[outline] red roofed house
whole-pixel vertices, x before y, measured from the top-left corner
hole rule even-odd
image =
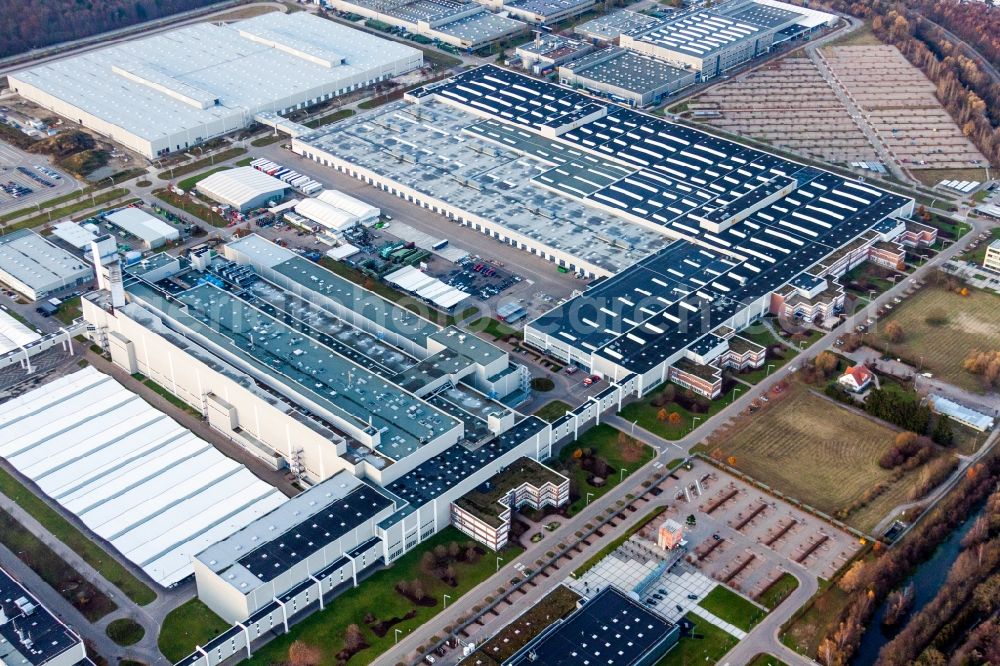
[[[850,391],[855,393],[859,393],[865,390],[873,380],[873,374],[867,367],[863,365],[848,367],[844,375],[838,378],[838,382]]]

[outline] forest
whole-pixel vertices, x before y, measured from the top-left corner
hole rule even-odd
[[[15,55],[33,49],[81,38],[213,4],[215,0],[0,0],[0,57]]]
[[[835,10],[871,21],[872,30],[881,41],[895,46],[935,84],[937,98],[963,131],[995,167],[1000,164],[1000,81],[996,81],[972,59],[968,57],[938,27],[920,18],[925,14],[975,47],[984,58],[995,64],[1000,58],[1000,8],[976,3],[961,3],[950,0],[911,0],[901,3],[884,0],[830,0],[827,6]]]

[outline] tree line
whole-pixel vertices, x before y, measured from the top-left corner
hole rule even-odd
[[[924,13],[933,18],[939,15],[923,6],[948,5],[947,20],[941,15],[943,25],[974,46],[991,62],[995,59],[996,44],[1000,42],[1000,8],[980,6],[975,3],[959,3],[952,0],[910,0],[900,3],[883,0],[827,0],[826,7],[871,21],[873,33],[882,41],[897,47],[909,62],[921,70],[935,86],[936,97],[965,134],[994,166],[1000,165],[1000,86],[970,58],[966,57],[941,30],[921,19]],[[973,26],[973,17],[980,17],[982,21]],[[964,12],[970,12],[962,21],[957,20]]]
[[[875,543],[875,558],[856,560],[838,580],[838,586],[849,598],[820,644],[817,655],[821,663],[827,666],[844,666],[849,663],[878,606],[876,600],[883,599],[902,585],[913,568],[931,556],[942,541],[963,522],[968,513],[994,491],[1000,478],[1000,457],[992,456],[985,462],[977,463],[968,469],[965,478],[895,547],[888,550]]]
[[[90,0],[0,0],[0,57],[11,56],[34,49],[82,38],[209,5],[218,0],[104,0],[97,2]]]

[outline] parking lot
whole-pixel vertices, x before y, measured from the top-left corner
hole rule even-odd
[[[45,157],[27,153],[0,141],[0,214],[38,204],[79,187],[75,179],[52,167]]]
[[[860,546],[858,539],[814,516],[779,500],[737,478],[713,470],[701,481],[702,495],[691,498],[689,505],[696,509],[697,524],[688,537],[691,551],[686,560],[706,575],[729,585],[755,598],[781,575],[783,559],[801,565],[820,578],[829,578]]]
[[[864,113],[864,119],[877,133],[897,160],[909,169],[962,169],[986,164],[985,158],[962,132],[935,97],[934,86],[919,69],[913,67],[895,47],[882,45],[826,47],[820,51],[838,83]]]
[[[688,105],[695,118],[725,130],[747,136],[833,163],[848,163],[856,161],[878,161],[877,154],[852,116],[839,100],[831,87],[810,59],[803,57],[789,57],[714,87]]]

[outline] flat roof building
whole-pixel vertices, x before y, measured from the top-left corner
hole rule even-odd
[[[521,63],[522,68],[537,74],[581,57],[594,50],[594,46],[587,42],[553,33],[547,33],[538,31],[534,40],[516,47],[515,52]]]
[[[330,0],[330,6],[341,11],[350,12],[404,29],[414,34],[419,35],[461,48],[474,50],[524,32],[528,28],[523,22],[504,16],[491,13],[478,3],[460,0],[404,0],[388,3],[377,0]]]
[[[196,555],[193,563],[200,599],[228,622],[243,622],[261,608],[302,583],[315,586],[313,598],[321,597],[348,580],[353,587],[357,585],[358,575],[381,560],[381,544],[376,535],[378,523],[396,510],[396,503],[388,494],[346,472],[342,472],[313,486]]]
[[[269,200],[281,198],[289,188],[288,184],[250,166],[228,169],[211,174],[197,183],[196,187],[199,192],[220,203],[231,206],[241,212],[261,207]]]
[[[715,7],[684,13],[675,18],[669,18],[645,29],[622,33],[619,45],[634,51],[655,57],[680,67],[690,68],[697,73],[701,80],[707,80],[769,51],[774,43],[784,38],[778,36],[783,30],[802,23],[802,30],[818,27],[816,16],[823,13],[812,10],[807,14],[796,6],[772,0],[762,3],[751,0],[740,0],[721,4]],[[835,16],[826,14],[833,21]]]
[[[565,85],[582,88],[599,95],[640,108],[658,104],[666,97],[696,83],[696,74],[692,71],[676,67],[655,58],[616,47],[612,47],[591,54],[559,67],[559,80]]]
[[[152,215],[136,207],[127,207],[106,215],[104,220],[127,234],[139,240],[145,249],[156,249],[170,242],[176,242],[180,236],[178,229],[161,218]]]
[[[80,636],[50,611],[25,587],[0,567],[0,664],[7,666],[94,666],[87,655],[85,646]]]
[[[650,666],[657,663],[680,639],[680,628],[609,585],[588,600],[582,602],[572,614],[552,624],[511,657],[503,662],[503,666],[518,666],[542,663],[547,666],[570,666],[613,663],[617,666]]]
[[[11,89],[35,103],[99,133],[150,159],[189,147],[250,125],[256,114],[264,112],[288,113],[405,73],[422,66],[422,53],[416,49],[303,12],[289,13],[274,12],[230,24],[201,23],[98,49],[17,72],[8,76]]]
[[[86,283],[94,277],[93,268],[78,258],[29,229],[22,229],[0,236],[0,281],[35,302],[54,292]]]
[[[495,12],[504,12],[523,21],[535,24],[551,24],[566,20],[588,11],[597,5],[596,0],[477,0]]]
[[[617,9],[608,13],[576,26],[573,31],[578,35],[595,42],[604,43],[616,42],[622,34],[637,32],[658,25],[662,20],[645,14],[624,9]]]

